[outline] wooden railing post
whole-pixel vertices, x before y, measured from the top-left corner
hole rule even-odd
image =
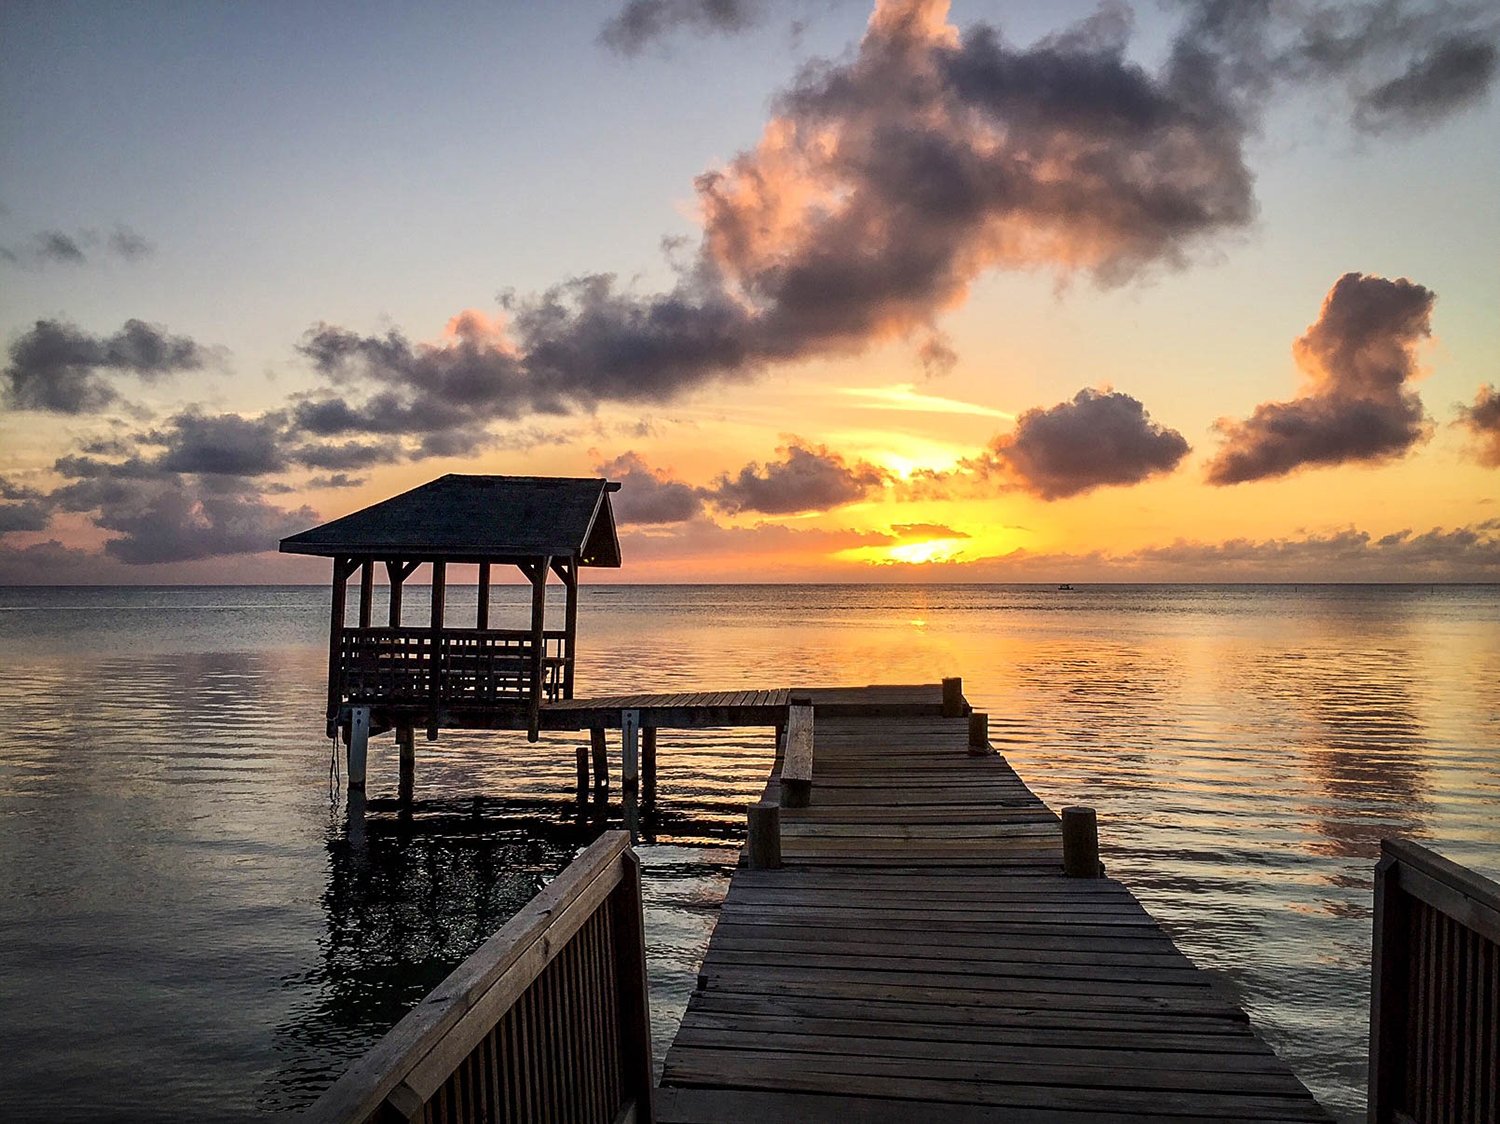
[[[616,976],[619,982],[619,1006],[621,1059],[627,1103],[634,1100],[635,1112],[634,1119],[642,1124],[650,1124],[655,1120],[653,1096],[655,1082],[652,1062],[650,1017],[639,856],[629,849],[622,857],[626,873],[611,898],[615,935]]]
[[[968,747],[971,754],[978,755],[986,753],[990,750],[988,730],[988,713],[973,712],[969,715],[968,734]]]
[[[1407,1013],[1408,947],[1406,936],[1411,907],[1392,876],[1399,860],[1387,850],[1376,865],[1374,879],[1370,1036],[1368,1086],[1369,1119],[1374,1124],[1386,1124],[1395,1120],[1394,1112],[1404,1080]]]
[[[814,710],[810,695],[792,695],[789,705],[779,778],[780,804],[789,808],[806,808],[811,804],[814,766]]]
[[[1070,877],[1087,878],[1099,878],[1101,871],[1099,857],[1096,813],[1092,807],[1064,807],[1061,817],[1064,874]]]

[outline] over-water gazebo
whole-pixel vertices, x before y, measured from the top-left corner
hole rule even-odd
[[[406,749],[417,726],[434,738],[439,728],[526,727],[533,741],[538,735],[542,702],[573,697],[580,567],[619,567],[622,561],[610,497],[621,485],[602,479],[450,474],[344,517],[281,540],[281,552],[331,557],[333,569],[327,708],[328,736],[343,732],[348,742],[393,727]],[[491,628],[491,572],[494,565],[515,566],[527,577],[532,590],[529,629]],[[472,627],[452,627],[445,618],[448,564],[478,565],[477,613]],[[431,566],[431,615],[426,626],[408,626],[402,619],[402,585],[423,564]],[[545,628],[545,589],[549,573],[557,576],[567,592],[562,629]],[[391,588],[387,623],[373,621],[374,567],[383,562]],[[347,585],[359,573],[358,624],[348,625]]]

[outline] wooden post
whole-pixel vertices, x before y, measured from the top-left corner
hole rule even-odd
[[[545,585],[551,561],[550,557],[543,557],[536,562],[533,569],[526,571],[532,580],[530,697],[528,705],[528,740],[533,742],[539,741],[540,713],[543,690],[543,660],[545,652],[544,624],[545,604]]]
[[[478,569],[477,614],[476,625],[478,629],[485,630],[489,628],[491,589],[491,564],[487,562],[481,562]]]
[[[374,559],[365,559],[361,564],[359,615],[359,628],[366,629],[371,627],[373,592]]]
[[[404,578],[402,563],[394,561],[385,561],[389,588],[388,624],[389,628],[399,628],[401,623],[402,593]]]
[[[590,769],[589,764],[589,750],[588,746],[578,745],[576,749],[576,769],[577,773],[576,786],[577,800],[582,803],[586,800],[589,788]]]
[[[428,741],[436,741],[438,732],[438,713],[443,672],[442,653],[442,633],[445,621],[446,595],[446,561],[434,560],[431,564],[432,569],[429,653],[429,709],[427,735]]]
[[[348,735],[347,754],[347,784],[349,788],[365,789],[367,754],[370,726],[370,707],[357,706],[352,708]]]
[[[634,1100],[635,1112],[630,1118],[644,1124],[654,1124],[654,1073],[652,1060],[650,1019],[640,860],[634,851],[627,849],[621,856],[623,878],[609,898],[614,932],[615,976],[618,982],[618,1010],[623,1090],[628,1100]]]
[[[642,768],[643,778],[642,805],[645,810],[654,810],[657,790],[657,729],[653,727],[645,727],[642,731]]]
[[[988,713],[972,712],[969,716],[968,743],[970,755],[981,755],[987,753],[990,748],[988,733]]]
[[[964,704],[961,677],[951,677],[942,679],[942,717],[962,717]]]
[[[777,869],[781,867],[780,823],[779,806],[771,801],[760,801],[748,806],[748,825],[746,852],[747,864],[750,869]]]
[[[621,766],[622,788],[630,792],[639,788],[639,737],[640,725],[639,710],[621,710]]]
[[[791,808],[807,808],[811,803],[814,762],[814,709],[810,702],[810,696],[792,695],[789,707],[779,780],[780,805]]]
[[[606,736],[603,727],[595,727],[590,729],[594,776],[594,787],[596,791],[607,791],[610,786]]]
[[[401,801],[408,802],[412,799],[414,790],[415,754],[415,730],[409,726],[397,727],[396,736],[399,754],[398,794]]]
[[[353,568],[354,560],[334,557],[330,631],[328,679],[327,686],[327,725],[329,737],[336,737],[342,699],[342,689],[340,659],[340,648],[345,624],[347,593],[347,580]]]
[[[563,685],[563,697],[567,699],[573,698],[575,677],[575,660],[578,606],[578,572],[577,559],[575,558],[568,564],[564,580],[566,592]]]
[[[1099,857],[1096,811],[1090,807],[1071,806],[1063,809],[1061,819],[1064,874],[1070,877],[1097,878],[1101,876]]]
[[[1395,1120],[1395,1108],[1400,1105],[1407,1048],[1406,998],[1408,990],[1408,943],[1409,909],[1402,908],[1397,858],[1383,840],[1383,855],[1375,867],[1368,1093],[1370,1120],[1382,1124]]]

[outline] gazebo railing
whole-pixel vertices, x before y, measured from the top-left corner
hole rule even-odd
[[[337,664],[340,701],[357,705],[453,705],[525,702],[531,698],[533,637],[527,630],[400,627],[344,628],[340,634]],[[547,700],[563,697],[566,674],[566,633],[557,629],[543,632],[542,694]]]

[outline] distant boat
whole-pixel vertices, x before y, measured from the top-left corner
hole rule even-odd
[[[1074,591],[1074,585],[1064,583],[1057,587],[1058,591]]]

